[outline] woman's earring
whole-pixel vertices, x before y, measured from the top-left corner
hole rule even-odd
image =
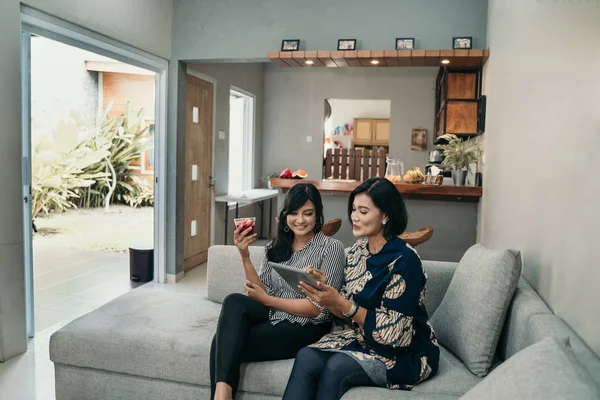
[[[383,220],[382,223],[382,225],[386,225],[387,221],[385,220]]]
[[[289,227],[287,226],[284,227],[284,232],[286,232],[286,233],[290,231]]]

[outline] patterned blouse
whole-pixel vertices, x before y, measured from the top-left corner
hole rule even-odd
[[[293,254],[291,258],[281,263],[282,264],[302,270],[309,265],[323,272],[327,277],[328,284],[339,290],[344,278],[344,268],[346,261],[343,245],[340,241],[327,236],[319,232],[301,249]],[[305,295],[300,294],[294,289],[273,270],[265,256],[261,265],[259,277],[265,286],[268,295],[286,299],[306,299]],[[270,309],[270,320],[273,325],[285,320],[302,325],[309,323],[316,324],[332,321],[333,316],[327,308],[320,306],[308,299],[322,312],[315,318],[297,316],[274,308]]]
[[[426,275],[422,268],[421,261],[415,250],[401,239],[395,237],[386,243],[378,254],[370,254],[365,240],[358,240],[348,253],[345,271],[345,284],[341,291],[343,295],[367,310],[363,329],[355,322],[350,328],[328,334],[311,346],[319,349],[341,351],[352,356],[360,363],[365,360],[365,365],[375,359],[384,363],[387,370],[387,388],[410,390],[416,384],[436,374],[439,360],[439,347],[434,331],[428,322],[428,315],[424,304]]]

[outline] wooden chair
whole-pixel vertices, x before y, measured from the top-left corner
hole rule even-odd
[[[424,227],[415,231],[411,231],[405,232],[399,236],[403,240],[412,246],[415,247],[429,240],[433,235],[433,227]]]
[[[321,230],[322,233],[327,236],[332,236],[336,234],[339,230],[341,228],[342,222],[341,218],[337,218],[324,223],[324,224]]]

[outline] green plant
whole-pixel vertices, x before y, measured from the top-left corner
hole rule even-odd
[[[154,192],[147,181],[136,176],[131,176],[131,183],[124,182],[120,182],[120,184],[127,192],[123,194],[117,194],[117,199],[125,202],[132,207],[136,208],[144,206],[154,206]]]
[[[481,144],[474,139],[462,140],[454,134],[446,134],[439,137],[448,141],[448,144],[437,145],[441,150],[442,148],[445,158],[441,164],[448,166],[452,166],[457,170],[463,170],[467,168],[470,163],[477,161],[481,152]]]
[[[91,148],[79,139],[83,133],[73,118],[62,120],[51,133],[47,134],[34,126],[32,133],[32,216],[34,218],[42,211],[47,213],[51,210],[64,210],[76,206],[72,200],[78,196],[77,192],[94,184],[97,179],[105,178],[106,174],[100,171],[85,171],[88,167],[108,156],[109,152],[104,148]]]
[[[105,173],[93,185],[77,190],[78,199],[76,203],[81,207],[95,207],[104,206],[107,212],[114,199],[121,200],[130,192],[128,187],[132,177],[128,170],[132,161],[140,158],[141,153],[149,146],[149,141],[145,134],[147,128],[141,129],[143,118],[143,108],[136,112],[127,103],[125,113],[117,118],[112,118],[108,116],[112,103],[109,103],[106,109],[98,116],[96,132],[87,139],[86,145],[92,148],[98,148],[107,149],[109,153],[105,158],[86,168],[85,172],[90,174]]]

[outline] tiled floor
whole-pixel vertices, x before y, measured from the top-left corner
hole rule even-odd
[[[114,265],[104,267],[106,274],[101,275],[98,268],[94,268],[93,263],[89,261],[90,267],[87,273],[88,280],[76,278],[66,281],[52,275],[39,279],[48,286],[40,286],[40,299],[56,300],[44,306],[40,305],[43,316],[38,324],[47,326],[37,332],[36,337],[28,342],[28,352],[0,365],[0,400],[54,400],[54,369],[48,355],[49,339],[52,334],[70,321],[90,311],[107,302],[108,297],[114,298],[129,290],[119,277],[120,270],[117,266],[121,264],[117,260]],[[149,283],[135,290],[168,290],[176,292],[195,291],[206,292],[206,264],[188,272],[184,279],[177,284],[165,285]],[[79,290],[71,297],[58,296],[67,288],[75,288]],[[105,276],[100,282],[94,281],[98,276]],[[52,325],[52,322],[57,320],[63,321]],[[60,319],[66,317],[71,317],[65,321]],[[64,268],[71,268],[65,263]]]
[[[122,253],[58,248],[52,245],[34,242],[34,299],[36,332],[40,332],[55,325],[72,320],[95,309],[113,299],[141,285],[131,282],[129,278],[129,257],[127,253]]]

